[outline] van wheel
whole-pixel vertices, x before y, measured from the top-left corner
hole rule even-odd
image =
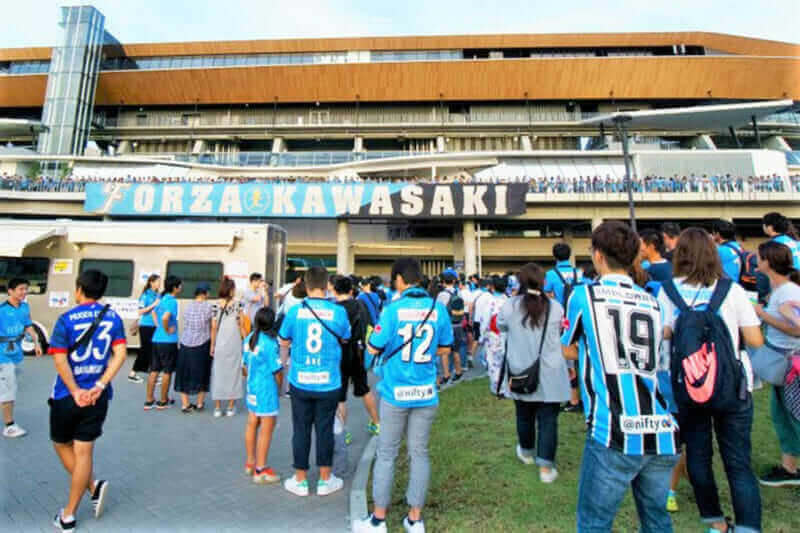
[[[22,340],[21,345],[23,352],[25,356],[35,356],[35,345],[32,338],[26,334],[24,339]],[[33,324],[33,327],[41,343],[42,349],[43,354],[47,353],[48,345],[44,334],[41,329],[37,324]]]

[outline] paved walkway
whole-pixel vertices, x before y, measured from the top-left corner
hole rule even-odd
[[[243,437],[246,415],[241,408],[235,417],[214,419],[208,408],[202,413],[184,415],[175,407],[166,411],[143,412],[144,386],[130,383],[125,378],[134,358],[130,358],[115,380],[115,396],[95,454],[97,475],[110,480],[107,508],[99,520],[94,520],[87,497],[83,500],[77,516],[79,530],[92,532],[163,531],[177,532],[276,531],[288,532],[347,531],[349,479],[367,441],[366,413],[360,400],[349,399],[349,427],[353,435],[353,443],[349,448],[350,473],[342,491],[324,498],[313,495],[303,499],[287,493],[280,485],[256,486],[243,473],[244,460]],[[0,532],[53,531],[51,520],[57,510],[64,505],[68,490],[68,478],[53,450],[49,437],[47,398],[55,375],[51,357],[26,358],[14,419],[30,433],[21,439],[0,439]],[[291,422],[289,401],[284,398],[268,462],[283,478],[291,474]],[[312,447],[311,463],[314,470],[314,451]]]

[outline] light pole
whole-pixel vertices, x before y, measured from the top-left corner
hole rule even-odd
[[[635,212],[635,208],[632,187],[632,178],[630,170],[627,123],[633,119],[630,115],[615,115],[612,120],[622,143],[623,156],[625,168],[627,190],[630,222],[631,229],[635,232],[637,231]]]

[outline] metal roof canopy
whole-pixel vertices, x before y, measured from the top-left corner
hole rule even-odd
[[[581,125],[601,125],[613,128],[616,121],[623,121],[628,131],[652,130],[669,131],[725,131],[729,128],[751,123],[754,116],[758,118],[783,111],[793,107],[794,103],[791,99],[773,101],[674,108],[657,110],[649,110],[611,113],[580,121]]]

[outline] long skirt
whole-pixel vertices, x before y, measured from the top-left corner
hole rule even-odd
[[[205,343],[196,347],[189,347],[181,345],[179,349],[175,374],[174,391],[188,394],[196,394],[200,392],[208,392],[209,388],[211,371],[212,360],[210,356],[210,340]]]

